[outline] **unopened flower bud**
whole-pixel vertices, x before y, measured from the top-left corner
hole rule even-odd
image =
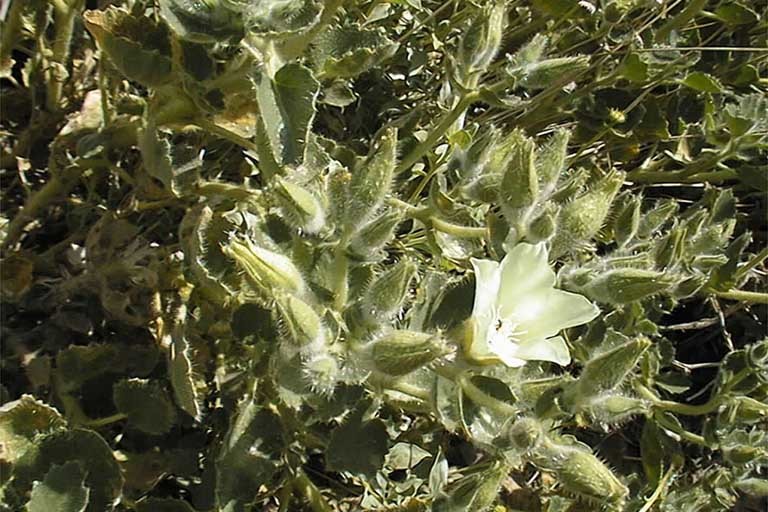
[[[559,129],[538,151],[536,157],[536,167],[540,185],[543,194],[548,195],[555,187],[564,169],[567,152],[567,147],[570,137],[570,131]]]
[[[428,364],[437,358],[447,354],[448,350],[443,340],[438,335],[402,330],[394,330],[386,333],[372,342],[370,349],[372,362],[375,369],[384,374],[392,376],[403,376]]]
[[[541,425],[537,420],[530,418],[521,418],[514,422],[508,430],[507,433],[508,440],[517,448],[522,451],[529,451],[534,449],[542,439],[543,435],[543,430]]]
[[[685,247],[684,244],[686,233],[685,227],[678,225],[671,229],[667,236],[658,243],[655,252],[656,268],[665,269],[674,266],[682,258]]]
[[[311,306],[292,295],[277,301],[279,310],[291,337],[299,346],[321,341],[323,337],[323,325],[321,319]]]
[[[403,216],[401,212],[397,210],[392,210],[382,215],[378,216],[360,229],[350,243],[350,250],[354,255],[368,260],[375,259],[381,253],[384,246],[392,240],[394,236],[394,231],[402,220]]]
[[[601,460],[583,448],[548,441],[539,446],[532,460],[541,467],[555,472],[559,481],[568,491],[594,503],[615,505],[623,502],[628,493],[628,489]]]
[[[651,341],[644,337],[638,337],[602,354],[589,360],[584,367],[573,389],[576,395],[577,402],[582,401],[618,387],[635,367],[643,353],[650,347]]]
[[[250,280],[263,291],[281,290],[291,293],[301,293],[305,287],[305,282],[299,270],[289,258],[283,255],[257,246],[248,238],[233,238],[230,242],[222,247],[223,252],[237,262],[243,269]]]
[[[504,462],[498,461],[491,464],[486,470],[467,474],[450,485],[445,493],[439,494],[434,501],[432,510],[439,511],[486,511],[497,498],[502,481],[507,475],[510,469]]]
[[[550,209],[546,209],[545,211],[532,221],[528,228],[526,239],[531,242],[534,243],[545,241],[549,239],[554,234],[556,227],[556,212],[554,212]]]
[[[591,400],[587,409],[590,415],[601,422],[612,423],[616,423],[635,415],[645,413],[648,409],[648,404],[644,401],[640,399],[619,394],[608,394],[597,397]]]
[[[609,304],[625,304],[649,297],[665,291],[676,282],[676,278],[660,272],[635,268],[618,268],[607,272],[592,280],[580,290],[593,300]]]
[[[624,172],[612,172],[600,180],[597,184],[584,194],[567,203],[561,208],[558,220],[557,232],[552,243],[552,256],[559,256],[571,250],[595,236],[602,227],[609,212],[613,201],[624,180]]]
[[[535,143],[529,138],[525,137],[522,131],[515,131],[505,140],[511,145],[508,166],[502,180],[499,198],[502,205],[508,208],[516,209],[528,207],[536,201],[538,194],[538,179],[536,171],[534,155]]]
[[[463,72],[466,77],[479,72],[484,72],[494,59],[499,49],[506,20],[506,9],[504,3],[499,1],[480,12],[470,25],[460,43],[458,59]]]
[[[344,220],[345,226],[354,233],[380,207],[391,188],[396,162],[397,130],[391,128],[386,131],[366,160],[359,165],[352,174],[349,184],[347,203],[345,207]]]
[[[275,189],[276,195],[287,220],[296,227],[308,233],[313,234],[319,232],[325,224],[325,212],[319,200],[305,188],[282,178],[278,178]]]
[[[366,292],[362,304],[364,313],[380,321],[388,320],[398,314],[408,295],[411,282],[416,274],[417,266],[411,261],[403,257],[399,262],[376,278]]]
[[[614,237],[619,247],[624,247],[628,242],[634,238],[637,233],[640,224],[641,216],[641,197],[633,195],[624,202],[620,208],[613,227]]]

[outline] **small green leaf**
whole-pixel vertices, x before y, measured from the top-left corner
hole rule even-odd
[[[682,83],[688,87],[697,91],[711,93],[718,93],[723,92],[723,85],[716,78],[709,74],[697,71],[689,74],[683,79]]]
[[[281,68],[275,75],[273,80],[263,72],[257,79],[257,95],[263,128],[273,156],[276,162],[283,165],[298,165],[303,161],[310,130],[315,114],[315,105],[320,89],[320,85],[309,69],[293,62]]]
[[[84,484],[86,473],[78,461],[68,461],[61,465],[53,465],[46,474],[43,480],[34,484],[27,507],[27,512],[83,512],[88,504],[89,490]]]
[[[715,9],[714,13],[716,17],[722,20],[728,25],[733,27],[755,23],[759,21],[759,15],[752,9],[738,2],[724,2]]]
[[[360,414],[356,414],[333,431],[326,452],[326,462],[329,468],[336,471],[345,471],[372,477],[384,462],[388,449],[389,438],[386,427],[381,420],[375,419],[363,422]]]
[[[160,12],[163,18],[177,35],[189,41],[200,42],[214,42],[241,38],[243,34],[242,19],[240,13],[227,8],[224,2],[191,0],[159,0]]]
[[[167,30],[146,17],[137,18],[127,12],[115,7],[110,7],[103,11],[88,10],[82,15],[87,28],[116,67],[128,78],[144,85],[156,87],[173,80],[170,42]]]
[[[175,422],[176,414],[174,407],[167,393],[158,382],[142,379],[126,379],[118,382],[113,389],[114,402],[120,412],[127,415],[129,424],[142,431],[150,434],[159,435],[168,432]]]
[[[335,27],[322,33],[314,42],[312,55],[316,68],[323,79],[342,78],[349,78],[354,77],[377,65],[384,60],[390,57],[396,52],[398,45],[387,38],[382,30],[365,29],[357,25],[346,25],[339,27]]]
[[[0,447],[3,460],[13,462],[24,454],[34,443],[36,437],[66,428],[66,422],[55,409],[37,400],[30,395],[24,395],[18,400],[4,404],[0,410]]]
[[[14,477],[12,484],[17,491],[22,493],[31,491],[35,481],[43,481],[48,473],[55,467],[74,462],[78,464],[85,472],[84,486],[89,489],[89,500],[84,512],[102,512],[112,510],[122,490],[123,480],[119,467],[110,447],[100,435],[88,430],[77,429],[69,431],[58,431],[39,438],[34,447],[26,452],[17,462],[14,467]]]

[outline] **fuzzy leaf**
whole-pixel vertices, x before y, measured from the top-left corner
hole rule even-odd
[[[138,429],[149,434],[159,435],[168,432],[175,422],[176,414],[174,407],[166,391],[155,381],[140,379],[125,379],[117,383],[113,389],[114,401],[118,410],[128,416],[128,423]]]
[[[239,39],[243,34],[242,19],[240,14],[225,7],[224,2],[201,1],[195,0],[159,0],[160,12],[162,16],[175,33],[184,39],[197,42],[215,42],[230,39]]]
[[[34,443],[36,437],[66,428],[66,422],[56,410],[40,401],[29,395],[24,395],[18,400],[4,404],[0,410],[0,444],[3,461],[13,462],[24,454]]]
[[[358,75],[377,65],[384,60],[390,57],[396,52],[398,45],[390,40],[381,30],[365,29],[356,24],[332,28],[322,33],[314,43],[312,56],[316,67],[324,79],[341,78],[350,78]]]
[[[78,461],[70,461],[60,465],[53,465],[42,481],[35,483],[27,507],[27,512],[83,512],[88,504],[89,490],[84,484],[86,472]]]
[[[371,476],[381,467],[387,454],[389,437],[385,425],[381,420],[375,419],[364,422],[358,413],[333,431],[326,453],[326,462],[331,469],[338,471],[347,471],[356,474]]]

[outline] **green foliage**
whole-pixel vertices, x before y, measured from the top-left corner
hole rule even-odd
[[[0,323],[2,327],[0,406],[0,511],[245,512],[260,510],[436,510],[491,510],[668,512],[766,509],[768,460],[768,314],[766,228],[768,113],[765,11],[755,2],[710,0],[675,2],[540,0],[531,1],[143,0],[102,2],[10,0],[0,11],[0,177]],[[489,269],[520,243],[550,260],[500,287]],[[527,353],[557,347],[556,363],[476,356],[471,350],[481,331],[487,344]],[[547,325],[573,325],[574,310],[551,307],[565,296],[601,313],[588,323],[549,333]]]

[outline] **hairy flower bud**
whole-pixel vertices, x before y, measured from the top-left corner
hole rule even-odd
[[[325,212],[319,200],[305,188],[282,178],[278,177],[275,189],[276,195],[287,220],[300,229],[308,233],[313,234],[318,232],[325,226]]]
[[[403,258],[396,264],[378,276],[366,291],[362,304],[364,313],[380,321],[388,320],[397,315],[406,299],[408,294],[411,282],[416,275],[417,267],[412,261]]]
[[[557,232],[552,242],[552,250],[553,256],[559,256],[573,249],[579,244],[587,241],[596,235],[602,227],[609,212],[614,199],[624,180],[624,172],[611,172],[584,194],[565,204],[560,211]]]
[[[641,216],[641,197],[632,195],[621,207],[615,220],[613,228],[614,236],[619,247],[624,247],[637,233],[639,228]]]
[[[527,233],[526,238],[529,242],[542,242],[548,240],[554,233],[556,229],[556,212],[552,213],[552,209],[548,208],[530,223]]]
[[[268,292],[278,290],[294,293],[301,293],[305,287],[305,282],[299,270],[289,258],[281,254],[256,246],[249,238],[234,238],[222,247],[222,251],[228,256],[236,261],[243,269],[250,280],[260,289]]]
[[[605,394],[590,400],[587,410],[591,416],[599,421],[607,423],[616,423],[635,415],[645,413],[648,409],[648,404],[641,399],[617,394]]]
[[[506,23],[506,9],[504,2],[498,1],[478,14],[470,25],[460,43],[458,59],[461,70],[466,78],[476,73],[485,71],[496,56],[500,46],[504,27]]]
[[[623,502],[628,493],[628,489],[601,460],[584,448],[561,444],[548,440],[536,449],[533,458],[534,463],[543,469],[555,472],[559,481],[566,490],[584,499],[595,503],[616,505]]]
[[[578,402],[588,398],[593,397],[607,391],[614,389],[624,382],[629,373],[634,369],[643,353],[650,347],[651,341],[644,337],[638,337],[602,354],[589,360],[586,364],[573,388]]]
[[[587,284],[580,290],[592,299],[601,302],[611,304],[625,304],[646,298],[665,291],[676,282],[676,278],[660,272],[634,268],[618,268],[604,273]]]
[[[322,320],[312,307],[305,302],[291,295],[281,300],[277,300],[277,305],[290,336],[295,342],[301,345],[322,341],[324,334]]]
[[[445,343],[438,335],[402,330],[394,330],[386,333],[372,342],[369,350],[374,368],[384,374],[392,376],[400,376],[405,375],[422,367],[436,359],[448,353]]]
[[[507,139],[507,143],[511,145],[508,166],[502,180],[499,198],[502,205],[508,208],[516,209],[530,206],[536,201],[538,194],[538,177],[536,171],[534,155],[535,143],[529,138],[525,137],[522,131],[516,130]]]
[[[537,151],[535,163],[539,180],[540,186],[544,195],[548,195],[555,187],[565,166],[565,162],[567,154],[567,147],[570,137],[570,131],[560,129]]]
[[[510,442],[521,451],[529,451],[535,449],[544,436],[541,424],[537,420],[530,418],[521,418],[513,423],[507,431],[507,437]]]
[[[358,166],[352,174],[347,192],[347,201],[344,213],[345,226],[352,232],[356,231],[365,221],[369,219],[382,204],[385,198],[390,191],[396,163],[397,129],[391,128],[386,130],[374,149],[365,161]]]
[[[360,229],[351,241],[349,249],[353,255],[363,258],[367,260],[376,259],[386,244],[392,240],[396,228],[402,220],[403,216],[401,212],[397,210],[392,210],[382,215],[378,216]]]

